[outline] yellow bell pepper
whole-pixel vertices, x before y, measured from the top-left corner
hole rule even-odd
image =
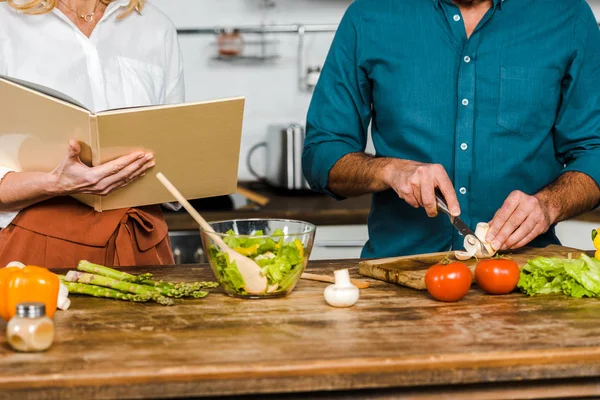
[[[47,317],[52,318],[56,310],[60,285],[60,281],[57,275],[44,268],[33,266],[27,266],[23,268],[15,267],[9,267],[0,269],[0,315],[6,322],[16,315],[16,308],[19,303],[28,302],[40,302],[45,304]]]
[[[247,248],[241,247],[237,247],[233,249],[235,251],[240,254],[247,256],[251,256],[257,254],[258,250],[260,246],[261,245],[257,244],[254,245]]]
[[[600,259],[600,235],[597,233],[599,233],[597,229],[593,229],[591,235],[593,243],[593,244],[596,250],[594,258],[595,257],[596,259]]]
[[[302,242],[298,239],[297,238],[294,242],[295,247],[298,249],[300,257],[304,258],[304,248]]]
[[[593,244],[596,250],[594,257],[597,259],[600,259],[600,237],[599,233],[597,229],[593,229],[591,233]]]

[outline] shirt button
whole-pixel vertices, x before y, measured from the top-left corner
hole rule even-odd
[[[468,56],[466,56],[465,55],[464,60],[465,63],[469,63],[471,60],[472,59]]]
[[[462,143],[460,146],[460,147],[462,150],[466,150],[468,149],[468,145],[466,143]]]
[[[469,100],[467,99],[463,99],[462,101],[462,105],[467,106],[468,106],[469,102]]]
[[[467,191],[465,187],[461,187],[459,190],[460,194],[464,195],[464,193],[465,195]]]
[[[461,18],[460,15],[454,15],[453,17],[454,21],[458,21],[456,22],[460,21]]]

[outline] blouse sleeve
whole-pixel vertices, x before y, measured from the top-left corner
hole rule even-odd
[[[4,27],[7,24],[3,24],[1,18],[0,19],[0,24],[2,24],[2,26],[0,26],[0,75],[7,75],[7,64],[6,66],[7,60],[7,56],[6,41],[5,32],[3,31]]]
[[[176,104],[185,102],[185,89],[184,84],[183,61],[176,30],[172,25],[166,34],[166,88],[167,86],[165,104]],[[178,202],[162,203],[163,207],[169,210],[177,211],[183,207]]]
[[[15,212],[0,212],[0,229],[6,228],[11,222],[15,219],[19,212],[17,211],[13,211]],[[0,166],[0,186],[2,180],[6,174],[10,172],[14,172],[14,170],[10,168],[6,167]]]
[[[178,39],[177,32],[174,26],[171,26],[167,31],[165,40],[166,46],[166,104],[172,104],[183,103],[185,100],[184,76],[183,69],[183,61]]]
[[[7,173],[20,171],[20,166],[18,156],[21,147],[28,136],[24,134],[4,134],[0,136],[0,185],[2,184],[2,180]],[[18,211],[13,212],[0,212],[0,229],[6,228],[16,217],[18,215]],[[1,69],[1,57],[0,59],[0,71]]]

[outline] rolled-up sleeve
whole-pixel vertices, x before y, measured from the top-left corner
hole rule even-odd
[[[312,189],[338,197],[327,190],[329,172],[339,159],[350,153],[363,152],[367,142],[368,128],[371,118],[371,86],[366,72],[360,64],[360,15],[357,3],[353,3],[344,15],[334,39],[313,96],[307,118],[307,132],[303,154],[303,172]]]
[[[582,2],[575,33],[575,51],[574,56],[563,82],[562,101],[555,125],[555,145],[559,161],[566,165],[565,171],[576,171],[584,173],[591,177],[600,187],[600,31],[593,14],[588,5]]]

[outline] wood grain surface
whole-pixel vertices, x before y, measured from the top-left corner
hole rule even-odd
[[[324,302],[323,291],[327,284],[302,280],[289,298],[255,301],[234,299],[217,292],[204,299],[179,301],[172,307],[73,296],[71,310],[56,313],[57,338],[49,352],[38,354],[19,354],[9,351],[4,335],[0,335],[0,399],[111,399],[164,398],[253,394],[260,397],[270,393],[297,393],[378,389],[395,390],[396,397],[404,393],[411,398],[430,393],[442,398],[442,389],[456,394],[470,387],[493,389],[487,383],[495,382],[500,398],[524,398],[551,397],[544,385],[551,381],[563,398],[573,395],[600,395],[600,302],[594,299],[574,299],[558,295],[529,297],[516,293],[504,296],[487,296],[474,287],[461,302],[448,304],[434,301],[425,293],[368,278],[373,286],[361,291],[360,301],[350,309],[333,309]],[[137,272],[150,271],[173,280],[211,280],[211,273],[207,266],[175,266],[160,268],[139,268]],[[330,274],[335,269],[350,267],[356,278],[357,261],[310,263],[308,272]],[[523,391],[508,390],[516,381]]]
[[[415,256],[398,257],[375,260],[367,260],[359,262],[359,272],[361,275],[419,290],[426,290],[425,283],[425,275],[429,267],[447,258],[451,260],[456,260],[452,252],[445,252],[441,253],[432,253]],[[517,262],[521,268],[531,259],[540,256],[567,258],[570,253],[575,258],[583,251],[554,245],[551,245],[544,249],[534,248],[525,248],[509,253],[504,254],[504,256]],[[473,258],[465,262],[473,273],[477,263],[477,259]]]

